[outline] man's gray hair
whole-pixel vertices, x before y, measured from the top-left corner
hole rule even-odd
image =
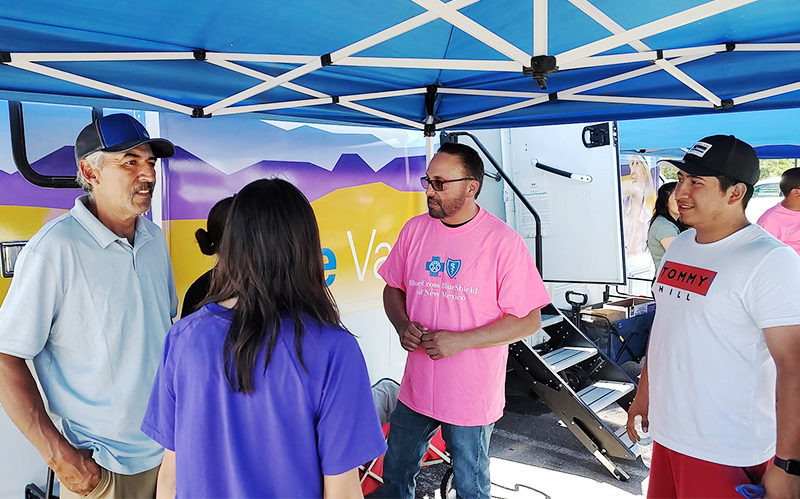
[[[106,153],[103,151],[96,151],[82,158],[87,161],[93,168],[98,170],[102,169],[105,159]],[[84,179],[79,163],[76,178],[77,183],[81,186],[86,194],[91,194],[92,190],[92,186],[85,177]]]

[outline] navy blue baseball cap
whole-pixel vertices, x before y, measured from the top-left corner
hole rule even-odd
[[[151,139],[146,129],[138,120],[127,114],[113,114],[100,118],[84,128],[77,137],[75,147],[75,154],[76,162],[90,154],[98,151],[111,152],[124,152],[144,144],[149,144],[156,158],[170,157],[174,155],[175,151],[174,145],[168,140],[159,138]]]

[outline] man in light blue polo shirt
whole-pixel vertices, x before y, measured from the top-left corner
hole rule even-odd
[[[0,403],[23,434],[30,440],[61,481],[61,498],[79,497],[91,493],[93,497],[153,497],[163,449],[139,430],[160,357],[164,337],[178,308],[166,239],[159,228],[141,215],[149,209],[154,190],[156,158],[173,156],[175,147],[164,139],[151,139],[142,125],[129,115],[117,114],[101,118],[85,128],[78,137],[75,148],[79,182],[86,192],[69,212],[45,225],[26,245],[17,262],[9,292],[0,310]],[[25,362],[32,359],[46,400],[49,414]]]

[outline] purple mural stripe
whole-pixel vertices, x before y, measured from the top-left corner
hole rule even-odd
[[[358,154],[342,154],[331,172],[309,162],[262,161],[229,175],[220,171],[184,149],[176,146],[176,154],[165,162],[169,172],[169,213],[164,217],[172,220],[205,219],[211,207],[217,200],[234,193],[248,183],[261,178],[279,177],[288,180],[300,188],[309,200],[313,201],[339,189],[381,182],[400,191],[417,192],[422,190],[418,179],[425,174],[425,156],[395,158],[376,172]]]
[[[0,205],[9,206],[40,207],[62,209],[70,209],[74,204],[74,200],[83,193],[81,189],[52,189],[35,186],[23,178],[18,171],[10,174],[0,170]],[[45,175],[75,176],[75,164],[73,146],[65,146],[59,149],[35,162],[31,165],[34,170]]]
[[[67,176],[74,177],[77,172],[73,146],[64,146],[59,149],[36,161],[31,165],[38,173],[51,176]]]

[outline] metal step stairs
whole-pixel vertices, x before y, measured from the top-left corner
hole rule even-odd
[[[638,455],[638,448],[629,438],[624,428],[612,428],[599,416],[598,412],[617,404],[627,411],[636,393],[636,383],[618,366],[611,361],[602,351],[551,304],[542,309],[542,327],[537,333],[510,346],[509,365],[550,408],[595,457],[619,480],[626,481],[630,477],[610,458],[635,459]]]

